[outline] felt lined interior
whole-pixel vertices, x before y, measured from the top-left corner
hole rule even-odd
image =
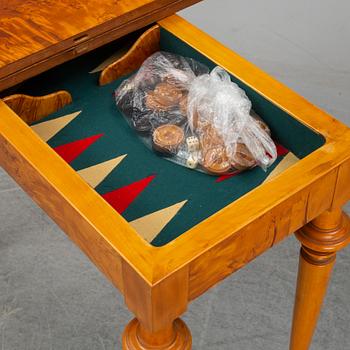
[[[139,229],[141,218],[170,207],[180,207],[152,241],[153,246],[161,246],[170,242],[187,230],[261,184],[282,159],[281,154],[274,165],[265,172],[258,167],[219,182],[215,177],[179,166],[160,157],[148,149],[129,126],[114,103],[113,92],[124,78],[102,87],[98,86],[98,73],[92,74],[90,72],[119,49],[118,41],[57,67],[22,84],[16,92],[34,95],[42,95],[62,89],[68,90],[73,95],[73,103],[41,121],[46,121],[76,112],[81,111],[71,122],[46,142],[54,148],[79,140],[102,134],[69,164],[76,170],[81,170],[126,154],[123,159],[95,189],[105,198],[109,198],[112,192],[122,188],[127,190],[118,192],[118,196],[129,196],[135,188],[134,184],[145,184],[122,211],[122,215],[130,222],[137,220]],[[254,110],[269,124],[275,140],[291,151],[300,159],[306,156],[324,144],[323,137],[314,132],[232,76],[232,80],[243,88],[252,102]],[[160,45],[162,50],[194,58],[213,69],[214,63],[162,28]],[[124,198],[116,197],[116,200],[129,202]],[[175,206],[185,201],[183,205]]]

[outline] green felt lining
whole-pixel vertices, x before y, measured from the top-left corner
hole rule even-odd
[[[102,137],[70,164],[74,169],[79,170],[123,154],[128,154],[121,164],[95,189],[98,193],[103,194],[139,180],[152,174],[156,174],[155,178],[150,184],[122,215],[130,221],[187,199],[187,203],[155,239],[151,244],[161,246],[170,242],[181,234],[238,198],[250,191],[261,183],[282,158],[280,156],[275,164],[266,172],[258,168],[252,170],[218,183],[215,177],[181,167],[158,156],[146,147],[126,122],[114,103],[113,92],[124,78],[102,87],[97,86],[98,74],[87,73],[116,51],[119,43],[113,43],[51,70],[22,84],[18,92],[34,95],[42,95],[61,89],[69,90],[73,97],[73,103],[44,120],[52,119],[82,109],[82,113],[48,142],[53,147],[104,132]],[[269,124],[276,139],[301,159],[322,145],[324,141],[322,137],[303,125],[243,83],[232,77],[234,81],[244,88],[252,102],[254,108]],[[213,68],[215,64],[167,31],[161,30],[161,49],[193,58]]]
[[[316,133],[292,117],[277,106],[270,102],[257,92],[231,74],[231,79],[240,86],[244,90],[251,101],[254,109],[268,124],[272,132],[275,139],[289,149],[299,158],[303,158],[324,144],[325,140],[321,135]],[[166,51],[174,52],[178,52],[185,56],[191,57],[201,62],[206,65],[211,69],[216,65],[206,57],[167,31],[163,29],[161,31],[161,48]]]

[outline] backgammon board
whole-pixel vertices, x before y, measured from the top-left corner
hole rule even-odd
[[[2,7],[6,24],[1,33],[0,87],[3,97],[0,103],[0,164],[44,211],[50,216],[123,295],[128,309],[136,316],[125,329],[122,339],[123,350],[188,350],[192,348],[191,332],[179,317],[186,311],[188,304],[227,277],[293,233],[301,243],[300,262],[290,346],[290,350],[307,350],[310,345],[337,252],[350,242],[350,219],[340,210],[350,197],[350,129],[177,15],[156,21],[192,1],[137,1],[133,12],[128,1],[81,2],[77,1],[47,1],[27,2],[11,1]],[[278,153],[277,160],[266,172],[257,167],[243,172],[222,176],[213,176],[180,166],[160,157],[145,146],[114,103],[114,91],[131,74],[135,73],[145,59],[158,49],[193,58],[212,69],[218,65],[228,72],[232,81],[246,91],[254,110],[269,125]],[[31,19],[48,10],[53,11],[46,18],[56,15],[57,23],[47,28],[45,15],[38,24]],[[17,23],[21,36],[8,35],[6,30]],[[26,36],[35,41],[28,47],[15,45]],[[80,26],[70,20],[71,11],[79,18]],[[108,13],[107,8],[118,9],[114,14]],[[98,12],[88,11],[95,4]],[[33,26],[40,32],[37,36]]]
[[[84,178],[88,180],[92,176],[93,180],[88,181],[103,198],[134,227],[139,231],[140,235],[156,246],[161,246],[169,242],[264,182],[273,170],[286,163],[290,159],[302,159],[324,143],[323,137],[297,122],[267,101],[259,100],[259,96],[242,84],[243,88],[248,92],[255,108],[271,126],[278,150],[278,158],[274,165],[266,171],[257,168],[239,174],[214,176],[189,170],[167,161],[150,151],[140,140],[136,132],[129,127],[115,103],[113,95],[115,90],[126,77],[122,77],[111,84],[98,86],[99,73],[115,54],[118,46],[114,44],[100,49],[61,66],[24,83],[21,89],[23,93],[36,96],[49,94],[57,90],[67,90],[72,94],[73,102],[64,108],[32,125],[33,129]],[[160,37],[160,49],[193,58],[212,68],[215,64],[164,29]],[[91,173],[99,175],[94,176],[89,174],[89,168]]]

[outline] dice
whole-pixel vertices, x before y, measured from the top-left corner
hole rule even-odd
[[[191,169],[195,169],[197,167],[198,163],[198,159],[195,155],[191,154],[190,154],[186,161],[186,166]]]
[[[195,152],[199,150],[199,144],[200,146],[199,139],[195,136],[189,136],[191,137],[187,137],[186,140],[187,147],[189,152]]]

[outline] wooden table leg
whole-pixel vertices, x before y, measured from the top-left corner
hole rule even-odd
[[[323,301],[336,257],[336,252],[346,246],[350,241],[349,218],[340,210],[326,211],[295,234],[302,245],[300,256],[298,280],[295,301],[293,321],[290,344],[290,350],[308,350],[311,343],[312,338],[322,306]]]
[[[148,332],[136,318],[130,322],[126,328],[123,335],[123,350],[144,350],[148,349],[169,350],[191,350],[192,340],[190,332],[185,323],[181,319],[176,319],[169,327],[157,332]]]
[[[188,284],[189,274],[188,267],[183,268],[159,282],[153,285],[146,283],[142,278],[126,261],[123,266],[124,297],[128,308],[135,314],[136,318],[129,323],[124,331],[122,340],[123,350],[190,350],[192,347],[192,342],[191,333],[183,321],[177,318],[186,311],[188,302]]]

